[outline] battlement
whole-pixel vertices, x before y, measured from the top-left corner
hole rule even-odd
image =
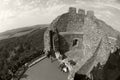
[[[76,12],[76,8],[74,7],[70,7],[69,10],[70,15],[71,14],[75,14]]]
[[[91,17],[89,18],[94,17],[94,11],[90,10],[88,10],[86,15],[88,16],[86,17]]]
[[[85,10],[83,9],[78,9],[78,14],[83,15],[85,15]]]
[[[77,10],[75,7],[69,7],[69,13],[72,14],[74,14],[85,15],[90,18],[96,17],[94,15],[94,11],[90,10],[89,9],[86,13],[84,9],[78,9],[78,13]]]

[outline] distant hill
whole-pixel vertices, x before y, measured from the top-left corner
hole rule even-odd
[[[84,52],[85,52],[84,57],[78,58],[78,62],[79,60],[80,62],[81,58],[83,59],[81,63],[85,64],[84,63],[90,58],[91,55],[95,55],[91,53],[95,50],[100,39],[102,39],[101,47],[97,56],[97,58],[95,58],[96,61],[98,57],[98,61],[100,63],[105,62],[104,59],[106,59],[106,56],[109,56],[112,48],[116,48],[115,44],[117,39],[120,34],[120,32],[116,30],[115,30],[109,25],[108,25],[103,21],[96,18],[93,11],[87,11],[87,14],[85,14],[85,11],[81,9],[78,10],[78,14],[76,11],[76,8],[71,8],[68,10],[70,11],[59,16],[49,25],[36,25],[28,27],[20,28],[6,31],[2,33],[0,33],[0,80],[11,80],[11,78],[19,76],[17,74],[17,70],[18,72],[20,68],[24,68],[24,66],[25,64],[30,62],[36,58],[40,57],[43,53],[44,55],[44,48],[46,48],[46,45],[43,44],[46,43],[48,43],[47,48],[48,47],[55,47],[50,51],[54,50],[53,51],[59,50],[62,53],[70,52],[69,53],[68,55],[72,55],[72,57],[75,55],[79,55],[79,56]],[[46,31],[47,37],[46,39],[44,43],[44,40],[44,34]],[[84,47],[85,51],[82,51],[83,48],[81,47]],[[92,64],[92,66],[93,66],[98,63],[94,63],[96,64]],[[49,31],[51,31],[51,34],[49,34]],[[50,42],[51,42],[50,46],[48,46]],[[66,57],[70,58],[66,55],[65,53]],[[48,42],[46,40],[50,40]],[[120,44],[119,40],[118,43]],[[118,60],[117,60],[115,61],[120,61]],[[115,66],[117,64],[116,62]],[[81,65],[82,64],[78,65],[81,66]],[[117,54],[119,53],[118,51]],[[90,67],[92,70],[91,66]],[[73,44],[74,42],[74,46]]]
[[[50,25],[35,25],[37,26],[28,27],[17,29],[12,30],[8,31],[5,32],[0,35],[5,38],[1,38],[0,43],[0,80],[9,80],[13,77],[12,76],[10,72],[12,72],[14,75],[18,69],[22,67],[25,63],[29,62],[35,58],[39,57],[40,56],[45,52],[43,52],[44,44],[44,33],[47,28]],[[3,36],[8,36],[6,37]]]
[[[19,28],[11,30],[10,30],[0,33],[0,40],[12,37],[16,37],[24,35],[29,33],[37,29],[42,28],[50,26],[46,24],[43,25],[36,25],[27,27]]]
[[[98,64],[102,65],[103,66],[107,66],[105,65],[108,61],[108,59],[111,54],[115,54],[116,56],[110,61],[112,62],[108,65],[114,65],[114,63],[112,61],[114,61],[115,57],[120,53],[118,47],[119,49],[118,44],[119,43],[118,36],[120,36],[120,32],[112,28],[113,27],[107,24],[103,21],[99,19],[94,15],[94,11],[89,10],[86,12],[82,9],[77,9],[73,7],[70,7],[68,12],[63,14],[59,16],[51,23],[50,30],[54,32],[53,37],[56,32],[57,35],[57,32],[60,33],[59,38],[56,37],[56,34],[55,37],[57,38],[52,38],[56,41],[53,42],[54,43],[56,42],[56,44],[53,44],[51,46],[55,45],[55,49],[53,48],[54,51],[59,50],[56,52],[60,51],[62,54],[66,55],[67,58],[64,59],[65,63],[68,64],[72,64],[68,61],[73,60],[78,65],[68,65],[68,67],[72,68],[68,77],[69,79],[70,80],[73,78],[75,72],[73,71],[79,71],[80,69],[80,75],[85,75],[90,77],[92,69]],[[120,73],[120,71],[115,74],[116,76],[112,79],[113,78],[105,79],[108,78],[110,76],[109,71],[105,70],[102,67],[101,73],[102,71],[107,73],[101,75],[108,75],[104,77],[99,77],[104,79],[92,78],[95,80],[116,80],[115,77],[116,79],[120,75],[116,75]],[[101,45],[99,48],[97,53],[96,51],[97,47],[99,43],[99,41]],[[117,69],[120,69],[120,67],[118,66],[113,67]],[[88,79],[74,79],[77,80],[88,80]],[[115,61],[119,61],[120,60],[120,56],[119,55],[118,60]],[[94,73],[96,74],[91,76],[95,77],[94,76],[100,72],[96,73]],[[120,64],[116,62],[116,64],[118,65]],[[106,68],[109,70],[110,70],[108,67]],[[58,44],[57,45],[57,40],[58,40]],[[116,55],[115,53],[116,53],[118,54]],[[92,80],[90,78],[89,80]],[[115,73],[114,69],[113,70]],[[118,43],[116,42],[118,41]],[[117,51],[118,49],[118,53]],[[112,73],[112,71],[110,72]],[[114,75],[110,75],[112,76]],[[92,56],[94,57],[91,57]]]

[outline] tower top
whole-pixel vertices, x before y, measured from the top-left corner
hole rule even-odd
[[[78,14],[83,15],[85,15],[85,10],[83,9],[78,9]]]
[[[76,12],[76,8],[74,7],[70,7],[69,10],[70,15],[71,14],[75,14]]]
[[[94,17],[94,11],[90,10],[88,10],[87,13],[87,17]]]

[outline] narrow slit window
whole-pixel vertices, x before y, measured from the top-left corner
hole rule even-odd
[[[71,46],[76,46],[78,43],[78,39],[74,39],[73,41],[73,45]]]

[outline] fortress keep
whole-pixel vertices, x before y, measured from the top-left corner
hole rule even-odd
[[[98,19],[94,16],[94,11],[88,10],[90,11],[85,12],[85,10],[81,9],[77,9],[73,7],[70,7],[68,12],[61,15],[56,18],[51,24],[51,25],[46,31],[44,35],[44,51],[47,53],[53,51],[53,52],[58,60],[60,56],[65,56],[62,61],[65,63],[68,68],[70,72],[68,78],[70,80],[74,75],[80,68],[88,68],[88,72],[81,72],[82,75],[82,73],[88,76],[89,76],[90,72],[94,66],[98,64],[98,63],[102,64],[102,65],[106,63],[107,60],[111,49],[111,45],[109,41],[111,41],[108,35],[101,27],[102,26],[97,23],[101,23],[104,24]],[[70,63],[69,63],[71,60],[77,64],[73,66],[71,66]],[[91,62],[89,63],[88,60],[92,60],[92,63]],[[85,65],[87,66],[85,67],[81,67]],[[88,64],[92,64],[93,65],[86,65]],[[98,50],[97,47],[99,47],[99,49]],[[101,46],[98,46],[99,44]],[[96,56],[93,55],[96,54]],[[94,57],[93,59],[91,58]],[[105,26],[107,25],[103,25]],[[113,42],[115,42],[114,40]],[[113,43],[112,45],[114,45]],[[97,50],[96,52],[96,48]]]

